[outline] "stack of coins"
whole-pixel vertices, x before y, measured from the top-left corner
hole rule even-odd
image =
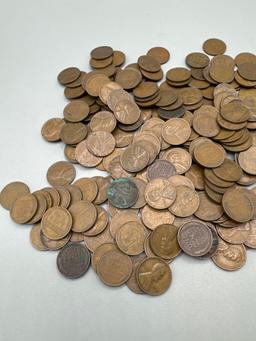
[[[50,166],[47,172],[47,180],[51,186],[31,193],[27,185],[19,181],[8,184],[1,192],[0,199],[2,206],[10,211],[10,216],[18,224],[33,224],[30,236],[32,245],[39,250],[60,250],[57,259],[57,268],[67,278],[78,278],[85,274],[90,264],[102,282],[110,286],[119,286],[125,284],[134,292],[139,294],[160,295],[168,289],[172,280],[170,265],[182,252],[199,260],[211,259],[218,267],[230,271],[239,269],[245,264],[247,248],[256,248],[256,188],[247,187],[256,183],[256,56],[248,52],[241,53],[234,58],[224,54],[227,46],[221,39],[212,38],[203,43],[203,52],[191,52],[185,58],[186,66],[169,68],[165,76],[161,66],[170,60],[170,52],[162,47],[153,47],[135,63],[124,66],[126,58],[124,53],[107,46],[98,47],[91,51],[89,63],[92,69],[88,72],[81,71],[76,67],[69,67],[59,73],[57,81],[65,87],[64,94],[70,101],[63,110],[63,118],[55,117],[44,123],[41,132],[44,139],[50,142],[62,141],[65,145],[64,153],[67,161],[59,161]],[[76,179],[75,163],[87,168],[95,167],[107,175]]]

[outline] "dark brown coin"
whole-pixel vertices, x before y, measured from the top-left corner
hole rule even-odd
[[[149,56],[156,60],[161,64],[163,64],[167,63],[170,58],[170,54],[168,50],[166,48],[160,47],[154,47],[147,51],[147,56]]]
[[[70,163],[66,161],[59,161],[50,166],[47,172],[47,179],[49,183],[53,186],[63,185],[67,185],[71,183],[74,180],[76,173],[74,166]]]
[[[65,124],[65,122],[63,119],[59,118],[51,118],[44,123],[41,130],[41,134],[45,140],[46,140],[49,142],[55,142],[60,140],[60,132],[62,128]]]
[[[158,178],[168,178],[176,174],[176,170],[174,165],[170,162],[166,160],[156,160],[153,164],[148,167],[147,172],[147,176],[149,180],[152,180]]]
[[[224,54],[226,50],[226,45],[222,40],[215,38],[210,38],[203,43],[203,48],[204,52],[212,56],[221,55],[219,54]]]
[[[141,81],[142,80],[142,76],[140,72],[140,71],[134,68],[127,68],[123,70],[121,70],[119,71],[116,76],[115,79],[116,82],[121,85],[123,89],[127,89],[127,90],[135,88]]]
[[[0,202],[2,206],[3,207],[8,210],[10,210],[15,200],[24,195],[29,193],[30,192],[29,188],[25,183],[18,181],[14,182],[12,182],[6,185],[2,190],[0,194]]]
[[[91,57],[95,59],[100,60],[107,58],[113,55],[113,49],[111,47],[107,46],[101,46],[96,48],[91,51]]]
[[[252,81],[256,81],[256,61],[255,63],[251,63],[247,62],[246,63],[242,63],[238,65],[238,73],[239,73],[241,77],[245,78],[247,80]]]
[[[68,104],[64,109],[64,117],[67,121],[72,122],[79,122],[85,119],[88,115],[90,110],[89,106],[86,102],[79,100],[75,100]]]
[[[78,68],[74,67],[69,67],[60,72],[57,78],[58,78],[58,81],[63,85],[65,85],[74,81],[79,77],[81,72],[80,71]]]
[[[166,74],[167,81],[168,80],[174,82],[185,82],[189,80],[191,76],[191,71],[186,68],[181,67],[177,67],[169,70]]]
[[[72,279],[78,278],[84,275],[87,271],[90,265],[90,254],[88,250],[85,246],[78,243],[70,243],[63,248],[59,253],[57,257],[57,266],[60,272],[66,277]]]
[[[85,138],[87,135],[87,129],[86,125],[80,122],[78,123],[66,123],[62,128],[60,134],[61,140],[66,144],[74,145],[85,139]]]
[[[144,56],[140,56],[138,60],[139,67],[149,72],[156,72],[160,70],[161,66],[159,62],[160,61],[158,61],[152,57],[148,55],[142,55]]]
[[[202,53],[198,52],[194,52],[187,55],[186,60],[186,64],[193,68],[204,68],[207,66],[208,66],[210,60],[208,56]]]

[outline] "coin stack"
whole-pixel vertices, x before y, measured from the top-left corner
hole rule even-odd
[[[239,53],[234,59],[226,54],[226,45],[221,39],[211,38],[203,43],[202,52],[190,52],[185,59],[186,66],[170,68],[165,76],[161,66],[170,60],[170,52],[162,47],[153,47],[135,63],[123,66],[126,58],[124,53],[107,46],[98,47],[91,51],[89,63],[92,70],[88,72],[82,71],[76,67],[69,67],[59,73],[58,82],[65,87],[64,95],[70,101],[63,110],[63,117],[54,117],[43,124],[41,134],[45,140],[51,142],[62,141],[65,145],[64,153],[67,161],[59,161],[50,166],[47,172],[47,180],[50,186],[31,193],[27,185],[19,181],[13,182],[4,187],[0,195],[0,204],[10,212],[11,217],[17,224],[33,224],[30,235],[32,245],[40,251],[60,250],[57,259],[57,267],[64,276],[74,279],[83,276],[91,265],[101,281],[110,286],[127,285],[129,289],[138,294],[160,295],[168,289],[172,280],[170,265],[182,252],[199,260],[211,259],[218,267],[230,271],[237,270],[245,264],[247,248],[256,248],[256,188],[250,188],[256,181],[256,55],[248,52]],[[104,171],[104,176],[77,178],[74,164]]]

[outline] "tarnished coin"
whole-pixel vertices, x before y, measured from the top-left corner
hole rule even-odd
[[[212,137],[217,135],[220,131],[220,127],[217,122],[217,116],[218,112],[216,108],[212,106],[206,105],[204,105],[194,112],[193,119],[193,127],[196,132],[202,136],[208,137]]]
[[[167,160],[174,166],[177,173],[179,174],[183,174],[190,169],[190,168],[192,164],[192,160],[191,156],[185,149],[181,148],[171,148],[165,152],[161,158],[165,160]]]
[[[149,180],[152,180],[158,178],[164,178],[168,179],[171,176],[176,174],[176,170],[174,165],[168,160],[157,160],[147,168],[147,176]]]
[[[87,141],[85,140],[83,140],[76,146],[75,151],[75,157],[79,164],[86,167],[94,167],[100,164],[102,160],[102,157],[96,156],[88,150],[87,145]]]
[[[74,67],[70,67],[63,70],[59,73],[57,78],[59,82],[63,85],[65,85],[74,81],[79,77],[81,72],[78,68]]]
[[[244,243],[247,247],[252,248],[256,248],[256,219],[255,219],[253,220],[252,220],[248,223],[250,228],[250,231],[248,236],[247,237],[246,241]]]
[[[30,224],[34,224],[40,221],[43,215],[46,211],[48,208],[47,202],[45,196],[43,192],[39,190],[40,191],[33,192],[33,195],[36,197],[37,201],[37,209],[34,215],[27,223]]]
[[[5,209],[9,210],[11,209],[14,202],[20,197],[26,194],[30,193],[29,187],[24,183],[19,181],[15,181],[8,184],[3,188],[0,194],[0,203]]]
[[[176,190],[174,186],[170,184],[170,182],[166,179],[161,178],[157,178],[150,181],[147,185],[145,191],[145,199],[148,204],[152,207],[158,209],[164,209],[169,207],[174,201],[176,197]]]
[[[178,232],[178,241],[181,248],[184,252],[193,257],[202,256],[209,252],[211,248],[212,244],[212,234],[208,226],[202,222],[195,220],[191,221],[183,224],[180,228]]]
[[[243,224],[239,224],[238,226],[231,228],[217,227],[217,231],[221,238],[227,242],[233,244],[240,244],[245,243],[247,239],[250,234],[251,229],[250,227],[250,223],[247,223]]]
[[[227,55],[219,55],[215,56],[211,59],[209,72],[211,77],[217,82],[220,83],[229,83],[233,81],[234,77],[234,70],[235,64],[233,58]]]
[[[164,259],[168,259],[175,258],[181,251],[180,247],[178,243],[177,238],[178,228],[173,225],[166,224],[162,224],[158,226],[157,226],[151,234],[149,239],[151,248],[156,255]]]
[[[170,212],[176,216],[181,217],[187,217],[195,213],[197,210],[199,206],[199,197],[197,193],[193,188],[182,185],[180,186],[175,187],[176,191],[176,197],[174,202],[169,208]]]
[[[17,223],[22,224],[24,224],[30,221],[36,213],[38,206],[37,198],[32,194],[28,193],[18,197],[13,203],[10,211],[10,215],[13,220]]]
[[[150,229],[150,230],[154,230],[160,223],[163,224],[171,224],[173,223],[175,218],[171,213],[170,211],[166,209],[160,210],[155,209],[149,206],[150,205],[145,205],[141,211],[141,214],[142,220],[146,227]]]
[[[42,243],[41,237],[40,239],[41,227],[41,223],[37,223],[37,224],[33,226],[30,232],[30,239],[32,246],[36,249],[40,251],[45,251],[49,249]]]
[[[213,169],[213,172],[216,176],[225,181],[232,182],[238,181],[241,177],[242,177],[243,173],[241,169],[237,163],[232,160],[226,158],[222,164],[218,167]],[[229,187],[227,186],[222,186],[225,187]]]
[[[52,206],[59,206],[61,200],[59,192],[54,188],[50,187],[46,187],[42,189],[43,192],[47,192],[50,196],[52,200]]]
[[[110,82],[103,84],[100,89],[99,93],[99,97],[101,101],[105,104],[109,103],[108,102],[108,98],[110,94],[113,90],[122,90],[122,87],[118,84],[115,82]],[[110,108],[112,111],[111,107]]]
[[[66,161],[59,161],[50,166],[47,172],[47,179],[49,183],[53,186],[63,185],[67,185],[71,183],[74,180],[76,173],[74,166],[70,163]]]
[[[190,188],[194,190],[195,188],[195,187],[191,180],[182,175],[177,175],[179,174],[175,175],[174,175],[169,178],[168,179],[169,182],[175,187],[181,186],[185,186]]]
[[[85,102],[81,100],[74,100],[65,106],[63,113],[66,120],[66,121],[73,122],[79,122],[85,119],[89,114],[90,109],[88,104]]]
[[[68,208],[70,204],[71,199],[71,195],[67,188],[64,186],[55,186],[55,189],[58,193],[60,198],[60,202],[58,206],[65,207],[63,208]]]
[[[246,250],[243,244],[237,245],[231,244],[226,242],[220,239],[219,244],[217,251],[213,257],[212,258],[213,262],[219,267],[225,270],[229,271],[233,271],[239,269],[245,264],[246,260]]]
[[[91,57],[94,59],[100,60],[105,59],[113,55],[113,49],[111,47],[107,46],[102,46],[94,48],[91,52]]]
[[[53,240],[49,238],[46,237],[43,233],[42,229],[41,228],[40,234],[40,238],[43,244],[49,250],[53,251],[58,250],[62,248],[70,241],[72,233],[70,231],[64,238],[57,240]]]
[[[63,142],[68,145],[74,145],[80,142],[86,138],[88,130],[86,125],[81,122],[77,122],[79,123],[67,123],[61,127],[60,137]]]
[[[92,202],[94,201],[98,193],[98,189],[99,190],[96,182],[93,178],[89,178],[83,177],[85,178],[81,178],[75,181],[74,184],[76,186],[81,190],[82,194],[82,198],[87,201]]]
[[[148,55],[143,55],[138,58],[138,64],[142,69],[147,71],[150,72],[156,72],[160,70],[161,66],[159,62],[159,61],[152,57]]]
[[[94,176],[92,179],[96,182],[98,188],[98,192],[96,197],[93,202],[94,204],[98,205],[104,203],[107,199],[107,190],[109,185],[111,181],[111,177],[107,176],[107,177],[98,176]]]
[[[215,38],[209,38],[211,39],[207,39],[203,44],[203,48],[204,52],[212,56],[221,55],[219,54],[224,54],[226,50],[226,46],[225,42],[219,39]]]
[[[131,67],[128,67],[123,70],[118,71],[115,78],[115,82],[116,82],[121,85],[122,88],[128,90],[135,88],[141,81],[142,80],[142,76],[140,71],[136,69]]]
[[[160,47],[154,47],[150,49],[149,49],[147,53],[147,56],[149,56],[155,59],[156,60],[161,64],[167,63],[170,58],[170,54],[168,50],[166,48]]]
[[[121,226],[127,222],[131,221],[140,222],[140,220],[136,212],[136,210],[128,209],[130,210],[121,210],[117,212],[116,213],[114,216],[112,214],[112,219],[110,223],[110,232],[112,237],[115,238],[118,230]]]
[[[149,154],[145,148],[140,144],[138,143],[133,143],[124,150],[120,156],[120,161],[121,165],[126,171],[131,172],[138,172],[143,169],[148,165],[149,159]]]
[[[92,203],[83,200],[75,203],[69,207],[69,211],[72,217],[72,231],[77,232],[84,232],[88,230],[95,224],[97,217],[97,211],[95,207]]]
[[[141,224],[135,221],[131,221],[122,225],[118,230],[116,234],[116,242],[118,246],[119,249],[123,252],[129,255],[137,255],[143,252],[144,250],[144,243],[146,236],[146,232],[145,227]]]
[[[59,253],[57,257],[57,266],[60,272],[66,277],[72,279],[78,278],[82,276],[86,273],[89,268],[90,264],[90,254],[88,250],[85,246],[78,243],[70,243],[63,248]]]
[[[137,268],[136,277],[138,284],[142,291],[148,294],[153,296],[162,294],[167,291],[171,284],[172,278],[172,274],[169,265],[165,261],[160,258],[156,257],[150,257],[142,261]]]
[[[116,244],[114,243],[105,243],[96,248],[93,254],[92,255],[92,261],[91,263],[94,270],[97,271],[97,265],[101,257],[106,253],[110,251],[119,251]]]
[[[212,168],[220,166],[224,161],[225,159],[226,154],[224,149],[221,145],[211,142],[204,142],[206,143],[201,143],[195,146],[194,151],[194,156],[196,160],[200,165],[208,168]]]
[[[104,208],[100,206],[96,206],[97,214],[97,219],[93,226],[88,230],[84,232],[83,231],[83,235],[88,236],[95,236],[103,232],[104,231],[108,224],[108,214],[107,212]]]
[[[128,280],[131,275],[132,271],[132,262],[129,256],[124,254],[119,251],[113,251],[109,251],[104,254],[99,260],[97,267],[97,273],[100,279],[107,285],[117,287],[115,286],[120,286],[124,284]]]
[[[207,223],[208,228],[209,227],[212,234],[212,244],[211,248],[205,255],[201,256],[198,257],[198,258],[203,260],[206,259],[211,258],[217,251],[219,243],[220,238],[219,237],[216,230],[215,226],[210,223]]]
[[[191,129],[189,124],[186,120],[179,118],[172,118],[165,122],[162,128],[162,136],[165,141],[172,145],[178,145],[182,144],[188,140],[191,133]]]
[[[68,210],[62,207],[53,207],[49,209],[48,209],[44,215],[43,215],[41,223],[42,225],[42,231],[44,235],[48,238],[52,240],[56,240],[64,238],[70,231],[72,226],[72,217]]]
[[[92,131],[106,131],[110,133],[115,129],[116,125],[116,120],[114,116],[111,112],[107,111],[100,111],[93,116],[90,122],[90,127]]]
[[[107,104],[111,111],[115,111],[115,108],[118,102],[122,101],[126,101],[130,102],[132,101],[132,99],[128,92],[124,90],[118,85],[120,88],[110,91],[107,100]],[[127,114],[129,113],[125,113],[125,116],[129,115]],[[135,119],[133,123],[137,121]],[[122,105],[122,109],[124,106],[125,105]],[[126,103],[128,102],[124,102]]]
[[[185,178],[186,177],[191,180],[194,186],[197,190],[203,190],[204,188],[204,169],[201,167],[195,164],[193,164],[190,168],[185,174]]]
[[[210,60],[208,56],[203,53],[199,52],[192,52],[186,56],[186,64],[193,68],[204,68],[209,65]]]
[[[108,155],[114,150],[115,146],[115,140],[112,134],[106,131],[94,131],[89,134],[87,140],[87,147],[90,152],[99,157],[102,157]]]
[[[49,142],[55,142],[60,140],[60,132],[62,128],[65,124],[65,122],[63,119],[59,118],[51,118],[44,123],[41,130],[41,134],[44,139]]]
[[[127,178],[120,178],[112,181],[109,186],[107,191],[108,199],[113,206],[119,208],[128,208],[134,205],[136,202],[138,198],[138,189],[136,185],[131,179]]]
[[[134,182],[138,189],[138,198],[134,205],[130,208],[136,209],[141,208],[146,205],[145,196],[144,197],[145,190],[147,183],[147,182],[142,179],[138,178],[133,178],[132,182],[133,181]]]

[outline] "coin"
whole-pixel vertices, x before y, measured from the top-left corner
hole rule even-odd
[[[212,244],[212,234],[210,230],[207,225],[199,221],[194,220],[183,224],[180,228],[178,232],[178,236],[177,236],[179,244],[182,250],[187,254],[194,257],[202,256],[209,252],[211,248]]]
[[[130,258],[126,255],[118,251],[109,251],[104,254],[99,260],[97,267],[97,273],[99,277],[106,285],[113,286],[120,286],[124,284],[128,280],[131,275],[132,271],[132,262]]]
[[[163,178],[158,178],[156,179],[150,180],[145,189],[145,199],[148,204],[152,207],[158,209],[164,209],[170,206],[174,201],[176,197],[176,191],[174,186],[172,186],[168,180]]]
[[[140,110],[138,106],[134,102],[129,99],[120,99],[116,104],[114,108],[114,114],[117,120],[118,121],[124,124],[132,124],[136,122],[140,117]]]
[[[56,240],[64,238],[70,231],[72,226],[72,217],[68,210],[62,207],[52,207],[46,211],[42,218],[41,225],[42,223],[42,231],[44,235],[48,238],[52,240]]]
[[[98,193],[98,187],[96,181],[95,182],[93,178],[89,178],[83,177],[85,178],[81,178],[75,181],[74,184],[76,186],[81,190],[82,194],[82,198],[87,201],[92,202],[94,201]]]
[[[95,224],[97,217],[97,211],[95,207],[92,203],[91,203],[84,200],[76,202],[69,207],[69,211],[72,217],[72,231],[77,232],[84,232],[88,230]]]
[[[66,208],[68,208],[70,204],[71,199],[71,195],[67,188],[63,186],[55,186],[55,191],[56,189],[59,195],[60,199],[60,200],[59,206]]]
[[[115,238],[118,230],[121,226],[127,222],[132,221],[140,222],[140,220],[135,210],[130,210],[124,210],[118,211],[113,217],[112,215],[112,219],[110,223],[110,232],[112,237]]]
[[[164,153],[162,157],[163,159],[167,160],[174,166],[177,173],[178,174],[183,174],[190,169],[190,168],[192,164],[192,160],[191,156],[185,149],[181,148],[171,148]]]
[[[115,146],[115,140],[112,134],[108,132],[104,131],[94,131],[89,134],[87,140],[87,147],[90,152],[99,157],[102,157],[108,155],[114,150]]]
[[[110,133],[113,131],[116,126],[116,120],[114,116],[111,112],[107,111],[100,111],[93,116],[90,122],[90,127],[92,131],[106,131]]]
[[[136,202],[135,203],[132,207],[133,209],[137,208],[141,208],[146,205],[145,197],[144,196],[145,190],[147,183],[147,182],[142,179],[138,178],[133,178],[132,182],[133,181],[134,182],[138,189],[138,197]]]
[[[220,218],[223,214],[223,210],[222,206],[217,204],[208,197],[204,191],[202,191],[198,193],[199,197],[199,206],[196,212],[194,213],[196,217],[205,221],[214,221]]]
[[[199,206],[199,197],[196,191],[193,189],[189,187],[183,185],[175,187],[176,191],[176,197],[174,202],[169,208],[170,212],[176,216],[182,217],[186,217],[191,215],[195,213],[197,210]]]
[[[232,244],[241,244],[246,242],[248,237],[249,237],[251,229],[250,228],[250,223],[245,223],[232,228],[217,227],[217,231],[221,238],[225,241]]]
[[[131,255],[137,255],[143,252],[144,250],[144,242],[146,237],[146,233],[145,229],[143,225],[135,221],[131,221],[122,225],[118,230],[116,234],[116,242],[118,246],[119,249],[126,254]]]
[[[40,221],[43,215],[46,211],[48,208],[47,202],[43,192],[39,191],[33,192],[33,194],[36,198],[37,202],[37,209],[34,215],[27,223],[30,224],[34,224]]]
[[[113,52],[113,49],[111,47],[107,46],[99,46],[101,47],[94,48],[91,52],[91,57],[98,60],[101,60],[109,57],[112,56]]]
[[[226,158],[222,164],[218,167],[213,169],[213,173],[219,178],[225,181],[232,182],[238,181],[242,176],[243,174],[241,168],[232,160]],[[225,187],[227,186],[222,186]]]
[[[71,122],[79,122],[85,119],[89,114],[89,105],[85,102],[81,100],[75,100],[66,105],[63,112],[65,120]]]
[[[59,161],[50,166],[47,172],[47,181],[53,186],[63,185],[67,185],[71,183],[74,180],[76,173],[74,166],[70,163],[66,161]]]
[[[209,57],[203,53],[199,52],[194,52],[192,53],[191,53],[186,56],[186,61],[185,59],[186,64],[193,68],[202,68],[207,67],[210,61]]]
[[[141,214],[142,220],[146,227],[150,229],[150,230],[154,230],[159,224],[159,223],[164,224],[172,224],[174,221],[174,217],[171,213],[171,212],[166,209],[160,210],[155,209],[149,206],[150,205],[145,205],[141,211]]]
[[[169,176],[168,181],[175,187],[183,185],[190,188],[194,190],[195,188],[191,180],[181,175],[174,175],[170,177]]]
[[[178,229],[173,225],[165,224],[161,224],[156,227],[151,234],[149,239],[151,248],[156,255],[164,259],[168,259],[175,258],[181,251],[180,247],[178,243],[177,238]]]
[[[50,187],[45,187],[47,188],[43,188],[42,191],[47,192],[50,196],[52,200],[52,206],[59,206],[61,198],[60,199],[60,195],[58,191],[54,188]]]
[[[205,255],[201,256],[200,256],[197,258],[204,260],[202,259],[207,259],[212,257],[217,251],[219,243],[219,239],[218,235],[216,231],[216,228],[211,223],[207,223],[208,229],[209,227],[212,234],[212,239],[213,237],[211,249]]]
[[[256,219],[252,220],[248,223],[246,224],[249,224],[250,231],[248,236],[247,237],[246,241],[244,243],[247,247],[252,248],[256,248]]]
[[[9,211],[12,207],[14,202],[20,197],[26,194],[30,193],[29,187],[24,183],[19,181],[15,181],[8,184],[3,188],[0,194],[0,202],[2,206],[3,207]]]
[[[151,72],[156,72],[160,70],[161,66],[158,60],[157,60],[149,55],[143,55],[138,58],[138,63],[139,67],[143,69],[144,70]]]
[[[136,276],[136,272],[137,268],[139,265],[146,257],[145,253],[144,253],[139,254],[139,255],[131,257],[133,268],[132,273],[130,277],[126,283],[127,287],[132,291],[137,294],[144,294],[144,293],[140,288],[137,282]]]
[[[219,54],[224,54],[226,50],[226,44],[222,40],[215,38],[209,38],[211,39],[207,39],[203,44],[203,48],[204,52],[212,56],[221,55]]]
[[[138,198],[138,189],[136,185],[133,181],[128,178],[120,178],[112,181],[109,186],[107,191],[108,199],[113,206],[119,208],[128,208],[134,205],[136,202]]]
[[[206,105],[204,105],[194,112],[193,121],[193,127],[197,133],[201,135],[201,136],[210,137],[216,136],[219,132],[220,128],[217,122],[217,116],[218,112],[216,108],[212,106]]]
[[[30,239],[32,246],[36,249],[40,251],[45,251],[49,249],[42,243],[40,236],[41,228],[41,223],[36,223],[38,224],[34,225],[30,231]]]
[[[235,65],[234,60],[230,56],[224,55],[217,55],[212,58],[210,64],[210,70],[209,68],[210,75],[213,79],[219,83],[230,83],[234,78],[234,69]]]
[[[182,144],[187,141],[191,133],[191,129],[188,122],[186,120],[179,118],[172,118],[165,122],[162,129],[162,136],[164,140],[172,145],[178,145]]]
[[[59,118],[51,118],[44,123],[41,130],[41,134],[44,139],[49,142],[55,142],[60,140],[60,132],[62,128],[65,124],[65,122],[63,119]]]
[[[149,180],[151,180],[159,178],[168,178],[176,173],[175,165],[167,160],[157,160],[147,168],[147,176]]]
[[[91,179],[96,182],[98,188],[98,192],[96,197],[93,202],[94,204],[98,205],[104,203],[107,199],[107,189],[110,183],[111,179],[110,177],[95,176]]]
[[[84,235],[84,242],[86,246],[91,252],[95,252],[96,248],[103,244],[108,243],[113,243],[114,241],[110,233],[109,227],[107,226],[108,227],[104,229],[102,233],[98,234],[95,236],[88,236]]]
[[[172,274],[169,266],[165,261],[158,257],[150,257],[142,261],[137,268],[136,273],[136,277],[138,284],[142,291],[148,294],[153,296],[162,294],[167,291],[171,284],[172,278]]]
[[[174,82],[185,82],[189,80],[191,76],[191,72],[189,69],[182,67],[176,67],[174,68],[173,68],[168,71],[167,70],[166,76],[167,80]]]
[[[209,168],[214,168],[220,166],[224,162],[225,158],[225,151],[221,145],[211,142],[204,142],[206,143],[201,143],[196,146],[195,146],[194,150],[194,154],[193,154],[197,162],[202,166]]]
[[[240,166],[245,172],[250,174],[252,175],[256,175],[256,146],[253,146],[248,149],[238,154],[238,161]]]
[[[195,164],[192,164],[189,170],[185,173],[185,177],[186,177],[191,180],[194,186],[197,190],[203,190],[204,188],[204,175],[203,168]]]
[[[141,82],[142,78],[142,76],[139,70],[136,69],[131,67],[129,67],[122,70],[121,70],[116,74],[115,81],[119,84],[120,84],[123,89],[129,90],[134,88]]]
[[[147,53],[147,56],[149,56],[156,60],[161,64],[167,63],[170,58],[170,54],[169,52],[166,48],[160,47],[152,47],[154,48],[149,49]]]
[[[105,243],[96,248],[93,254],[92,255],[92,266],[95,271],[97,271],[97,265],[100,259],[103,255],[109,251],[119,251],[116,245],[117,244],[111,243]]]
[[[230,244],[220,239],[219,244],[217,251],[213,257],[212,258],[213,262],[219,267],[225,270],[229,271],[233,271],[239,269],[245,264],[246,260],[246,250],[243,244],[238,245]]]
[[[70,145],[74,145],[84,140],[87,135],[87,129],[86,125],[80,122],[76,123],[66,123],[66,124],[62,126],[60,133],[60,137],[62,141],[66,144]]]
[[[78,243],[70,243],[63,248],[59,253],[57,257],[57,266],[59,271],[66,277],[72,279],[78,278],[82,276],[86,273],[89,268],[90,264],[90,253],[86,247]]]
[[[145,168],[147,165],[149,161],[149,154],[145,148],[141,145],[138,143],[134,143],[129,146],[121,153],[120,158],[120,162],[122,166],[126,171],[131,172],[137,172]]]
[[[32,194],[29,193],[22,195],[17,198],[12,205],[10,212],[11,217],[16,223],[20,224],[24,224],[28,222],[32,219],[35,214],[38,207],[38,203],[36,197]]]
[[[58,75],[58,81],[63,85],[65,85],[74,81],[79,77],[81,72],[80,71],[78,68],[74,67],[70,67],[61,71]]]

